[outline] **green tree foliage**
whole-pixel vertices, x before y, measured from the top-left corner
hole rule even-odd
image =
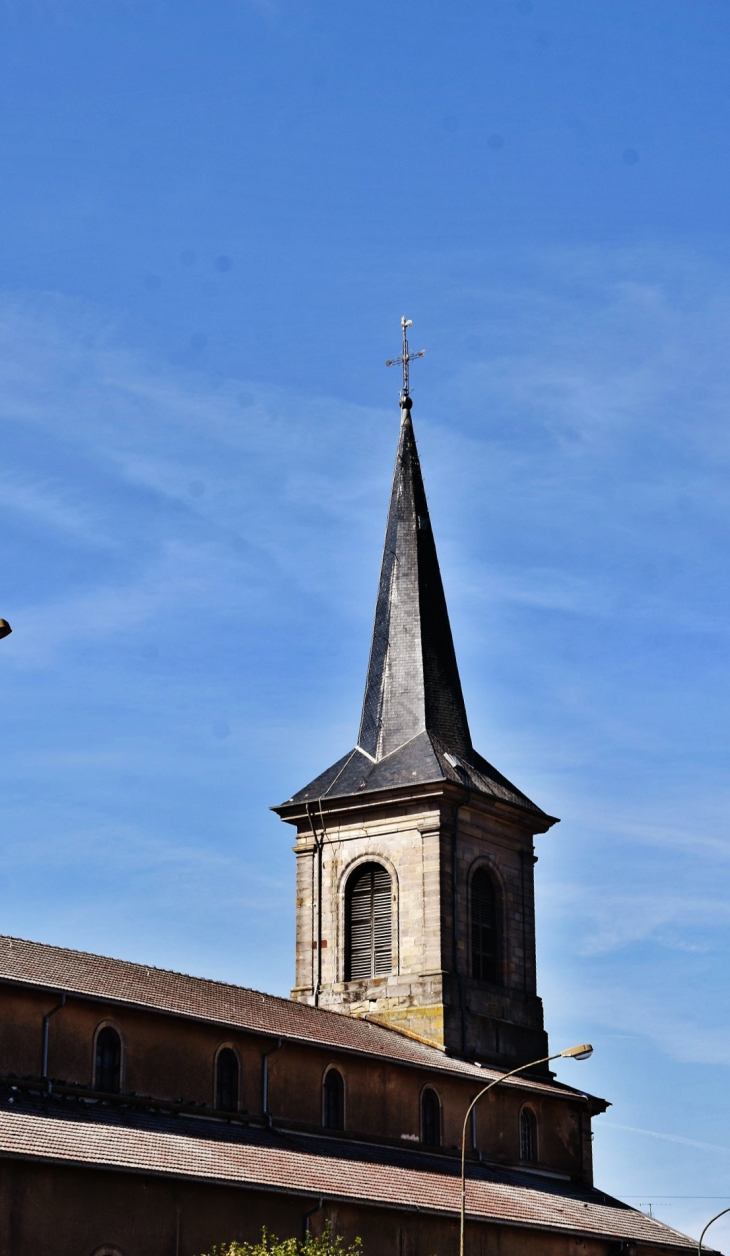
[[[346,1247],[342,1238],[332,1234],[331,1227],[328,1222],[321,1237],[315,1237],[309,1234],[303,1242],[294,1238],[281,1240],[263,1229],[260,1241],[253,1243],[247,1242],[243,1243],[233,1242],[229,1244],[214,1248],[205,1256],[362,1256],[362,1240],[358,1237],[351,1246]]]

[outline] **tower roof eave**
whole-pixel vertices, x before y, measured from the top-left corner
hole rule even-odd
[[[418,790],[426,786],[456,786],[478,798],[518,811],[537,831],[544,831],[558,821],[548,815],[473,750],[468,760],[447,750],[433,734],[423,732],[381,760],[375,761],[357,746],[284,803],[272,808],[282,819],[293,820],[311,807],[326,804],[328,811],[338,802],[365,800],[372,804],[380,796],[403,790]]]

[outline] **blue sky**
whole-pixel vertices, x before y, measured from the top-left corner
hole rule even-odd
[[[3,932],[134,958],[285,993],[292,979],[293,894],[291,833],[268,811],[352,745],[357,726],[398,421],[397,379],[382,363],[398,349],[400,314],[414,318],[414,416],[474,738],[479,750],[562,823],[538,843],[539,976],[554,1045],[593,1039],[595,1059],[560,1073],[613,1100],[594,1137],[598,1182],[692,1233],[730,1200],[728,764],[730,468],[730,5],[727,0],[465,0],[358,4],[317,0],[36,0],[0,10],[0,489],[1,609],[15,630],[0,646],[4,723],[0,908]]]

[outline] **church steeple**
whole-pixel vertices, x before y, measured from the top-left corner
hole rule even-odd
[[[434,734],[446,751],[468,760],[471,754],[471,742],[448,615],[411,418],[411,400],[407,395],[402,401],[402,421],[390,503],[358,746],[378,762],[424,732]]]
[[[413,428],[408,383],[409,349],[404,318],[402,355],[392,362],[404,365],[400,430],[358,743],[350,752],[275,810],[283,820],[297,826],[297,962],[294,998],[358,1016],[369,1015],[454,1053],[509,1066],[548,1055],[540,1001],[536,995],[532,837],[556,823],[473,749]]]
[[[284,804],[319,801],[344,795],[376,792],[385,788],[447,780],[542,815],[540,809],[473,749],[411,417],[412,401],[404,389],[401,395],[401,427],[393,481],[359,734],[357,746]]]

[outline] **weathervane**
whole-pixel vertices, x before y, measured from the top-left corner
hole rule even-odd
[[[402,351],[401,355],[393,359],[386,361],[386,366],[401,364],[403,372],[403,386],[401,392],[401,405],[405,406],[406,401],[410,402],[409,391],[409,365],[411,361],[421,358],[425,355],[425,349],[414,353],[410,353],[407,335],[407,330],[412,324],[412,320],[402,317],[401,321],[403,340]],[[410,409],[410,404],[406,408]]]

